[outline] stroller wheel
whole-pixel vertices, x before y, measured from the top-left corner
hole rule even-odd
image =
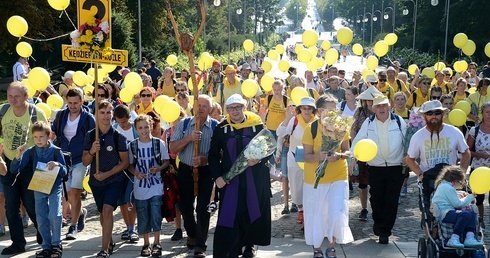
[[[426,258],[426,242],[425,238],[419,238],[418,243],[418,258]]]

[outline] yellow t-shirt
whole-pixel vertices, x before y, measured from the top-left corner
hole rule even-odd
[[[392,83],[388,81],[386,81],[386,85],[387,83],[393,89],[395,93],[399,91],[403,92],[407,92],[408,91],[408,87],[407,86],[403,81],[399,79],[394,79],[396,80]],[[401,82],[400,83],[400,87],[398,85],[397,81]],[[400,88],[400,90],[398,89]],[[394,93],[393,94],[394,96]]]
[[[138,104],[138,105],[136,109],[136,113],[140,115],[145,114],[146,114],[151,111],[153,111],[153,104],[151,101],[150,105],[149,105],[145,108],[142,103]]]
[[[314,98],[316,102],[320,96],[319,94],[315,89],[309,88],[310,89],[306,89],[308,93],[308,96]],[[287,96],[289,99],[293,99],[291,97],[291,90],[292,92],[291,88],[288,88],[287,92]],[[297,105],[300,103],[294,103]]]
[[[170,98],[174,98],[176,96],[175,87],[174,89],[175,81],[170,85],[166,85],[162,82],[161,86],[163,94],[169,96]]]
[[[400,112],[395,108],[393,108],[393,113],[400,116],[401,117],[406,121],[408,121],[410,115],[409,110],[409,109],[405,107],[405,109],[401,112]]]
[[[419,107],[425,102],[429,100],[429,94],[427,94],[424,98],[420,89],[417,89],[416,91],[411,94],[410,95],[407,101],[406,106],[406,107],[410,109],[413,107]],[[414,95],[416,95],[416,99],[414,101]]]
[[[451,96],[455,96],[453,98],[453,105],[455,105],[460,101],[465,100],[467,97],[466,93],[460,96],[456,94],[452,93],[450,94],[455,94]]]
[[[14,115],[12,107],[9,108],[3,117],[1,121],[2,127],[2,133],[4,141],[3,145],[4,147],[4,154],[8,159],[13,160],[15,156],[17,148],[25,143],[27,137],[27,147],[33,146],[34,144],[33,138],[31,132],[31,128],[33,124],[31,120],[30,115],[33,111],[28,110],[32,107],[28,105],[28,109],[21,118]],[[37,121],[43,121],[47,122],[46,116],[42,110],[36,107]]]
[[[334,162],[330,162],[327,164],[326,171],[324,177],[320,179],[319,184],[324,184],[342,180],[347,180],[348,176],[347,167],[347,163],[345,159],[341,159]],[[322,143],[322,133],[321,126],[322,125],[318,124],[317,133],[314,140],[311,133],[311,123],[309,123],[305,129],[302,141],[303,145],[309,145],[313,146],[313,152],[316,153],[320,152],[320,150]],[[319,162],[305,162],[304,177],[304,182],[310,184],[314,184],[315,178],[315,171],[319,164]],[[342,141],[346,141],[350,139],[350,134],[351,133],[347,132]],[[339,152],[341,149],[340,145],[339,148],[335,151]]]
[[[388,83],[385,83],[385,87],[381,88],[378,87],[378,90],[391,101],[393,97],[396,92]]]
[[[277,100],[272,97],[270,103],[267,103],[268,110],[267,115],[266,127],[270,130],[276,130],[285,118],[286,116],[286,108],[284,105],[284,101],[282,97],[281,96],[281,100]],[[266,97],[266,103],[268,98],[269,97]]]
[[[436,82],[435,79],[431,85],[431,87],[433,87],[437,86],[441,87],[442,91],[442,93],[443,95],[448,94],[452,91],[452,85],[448,85],[448,83],[444,81],[440,84],[437,84],[437,80]],[[430,88],[429,91],[430,93]]]
[[[482,120],[482,118],[481,107],[490,100],[490,95],[488,95],[488,94],[484,96],[482,95],[478,92],[473,92],[475,93],[471,93],[466,99],[467,102],[471,105],[471,104],[475,104],[476,106],[478,116],[480,120],[481,122]],[[473,120],[469,119],[467,119],[471,121]]]

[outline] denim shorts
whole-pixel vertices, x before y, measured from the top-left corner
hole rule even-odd
[[[125,180],[124,185],[125,183],[125,187],[123,187],[123,191],[121,195],[119,196],[118,201],[118,205],[123,205],[127,203],[134,203],[135,199],[134,198],[133,192],[134,188],[134,176],[130,176],[130,179]]]
[[[163,203],[162,195],[157,195],[145,200],[133,200],[136,206],[137,216],[137,225],[139,234],[146,234],[152,232],[157,232],[161,230],[162,216],[161,207]]]
[[[98,186],[90,185],[94,198],[96,205],[97,209],[101,214],[104,204],[106,204],[112,206],[115,211],[118,205],[118,199],[121,194],[121,187],[120,182],[114,182],[106,185],[100,186]]]
[[[72,188],[79,189],[83,189],[83,185],[82,184],[83,180],[86,175],[87,171],[87,167],[83,165],[82,161],[81,163],[74,164],[72,167],[72,171],[69,176],[69,179],[66,184],[67,186],[67,191],[68,191]]]

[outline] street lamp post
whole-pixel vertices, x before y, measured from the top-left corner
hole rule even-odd
[[[372,44],[373,34],[373,22],[372,15],[369,11],[368,13],[365,13],[363,22],[366,23],[367,23],[368,20],[370,20],[370,41]],[[369,15],[370,19],[369,19],[365,16]]]
[[[392,12],[392,16],[393,16],[392,18],[393,32],[395,31],[395,12],[393,8],[391,7],[386,7],[384,10],[384,18],[386,21],[389,17],[389,13],[388,15],[387,10],[391,10]]]
[[[449,15],[450,7],[450,0],[446,0],[445,12],[446,18],[445,38],[444,49],[444,61],[446,61],[447,48],[448,34]],[[431,5],[433,6],[437,6],[439,2],[438,0],[431,0]]]
[[[376,16],[376,12],[380,13],[379,14],[380,26],[380,34],[382,34],[382,30],[383,20],[382,16],[383,16],[382,12],[379,10],[374,10],[373,13],[373,20],[375,23],[378,19],[378,16]]]
[[[415,50],[416,34],[417,16],[417,12],[418,0],[415,0],[415,2],[412,0],[406,0],[404,1],[409,1],[413,3],[414,7],[413,19],[414,23],[413,38],[413,46],[412,48],[414,52]],[[405,7],[403,10],[403,14],[406,15],[410,14],[409,13],[408,9]]]

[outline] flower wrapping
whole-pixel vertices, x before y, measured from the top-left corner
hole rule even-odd
[[[111,51],[110,46],[105,46],[109,38],[109,25],[108,21],[102,21],[93,17],[92,19],[83,24],[76,30],[70,33],[71,42],[73,47],[84,49],[94,53],[99,50],[103,51],[103,55],[110,54]]]
[[[262,159],[273,154],[276,149],[277,143],[274,137],[270,131],[266,129],[262,129],[248,144],[242,152],[241,152],[228,172],[223,175],[224,181],[228,183],[236,176],[240,174],[245,171],[248,167],[248,159],[258,160]]]
[[[351,120],[347,118],[342,118],[337,110],[329,110],[325,111],[321,114],[322,136],[322,140],[321,151],[326,152],[330,155],[335,153],[340,146],[347,132],[351,125]],[[322,161],[321,161],[315,171],[315,176],[314,189],[316,189],[321,178],[325,175],[325,171],[328,164],[328,160],[326,158]]]
[[[407,124],[407,128],[406,133],[404,137],[403,143],[404,147],[404,157],[407,155],[409,146],[410,145],[410,141],[412,137],[415,133],[426,125],[426,122],[424,118],[417,113],[419,112],[414,111],[410,111],[409,118],[409,120]],[[402,174],[404,174],[408,172],[408,170],[407,172],[408,167],[404,166],[402,170]]]

